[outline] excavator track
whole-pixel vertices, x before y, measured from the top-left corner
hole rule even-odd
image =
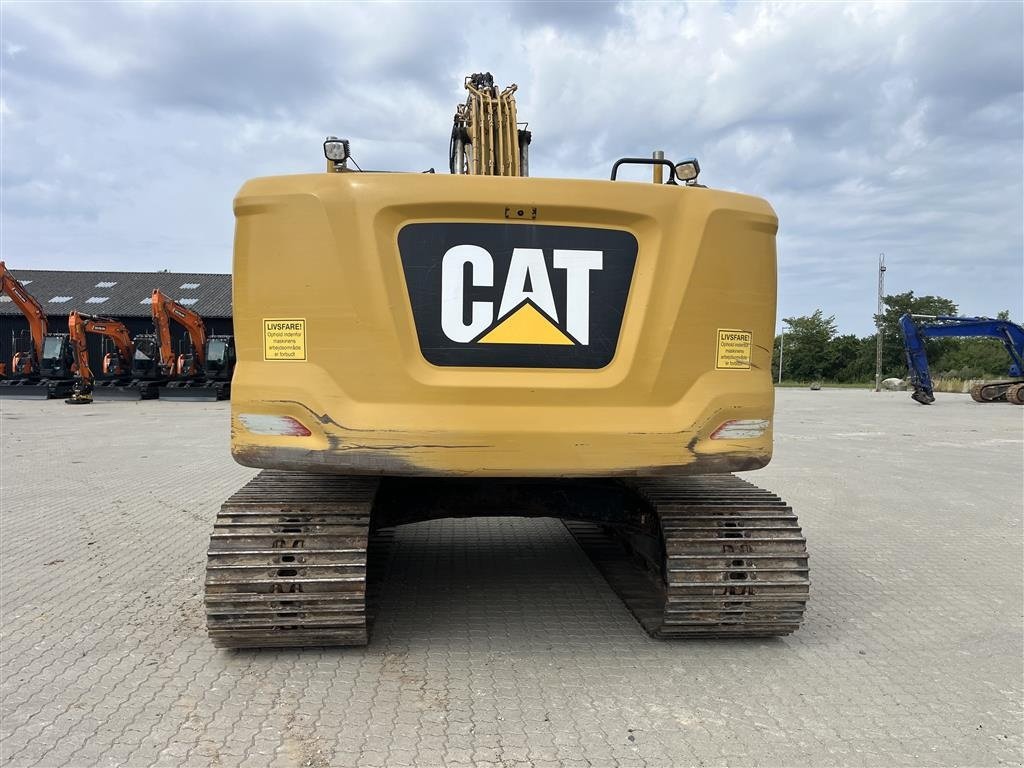
[[[1023,383],[1015,379],[1005,381],[994,381],[975,384],[969,392],[973,400],[980,403],[1003,402],[1009,402],[1015,404],[1024,404],[1024,398],[1020,398],[1021,390],[1019,386]]]
[[[208,552],[205,599],[208,632],[214,644],[223,648],[361,645],[368,641],[367,571],[369,549],[377,556],[387,542],[388,531],[370,538],[371,512],[379,481],[370,478],[329,476],[264,470],[223,504],[215,523]]]
[[[604,521],[590,499],[584,514],[601,523],[566,520],[565,524],[646,630],[656,638],[703,638],[787,635],[799,627],[809,593],[807,545],[792,509],[775,495],[730,475],[653,480],[624,484],[622,516]],[[217,517],[208,552],[205,601],[209,634],[215,645],[225,648],[365,645],[375,604],[373,589],[384,581],[382,572],[389,562],[391,527],[371,532],[375,500],[406,507],[402,497],[377,499],[380,481],[370,478],[264,471],[224,503]]]
[[[775,495],[731,475],[641,481],[631,486],[647,509],[639,515],[640,525],[626,528],[610,528],[583,522],[567,521],[565,525],[648,633],[657,638],[708,638],[778,636],[791,634],[801,623],[809,591],[807,544],[792,509]]]
[[[1018,405],[1024,405],[1024,383],[1019,382],[1012,385],[1008,388],[1006,397],[1008,402]]]

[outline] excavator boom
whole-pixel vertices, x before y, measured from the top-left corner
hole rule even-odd
[[[33,347],[34,358],[27,363],[29,369],[24,373],[38,373],[39,363],[43,357],[43,348],[44,340],[47,334],[47,316],[41,305],[7,269],[4,262],[0,260],[0,295],[7,294],[25,317],[28,323]]]
[[[173,376],[178,371],[170,333],[170,320],[173,320],[186,329],[189,335],[193,350],[192,361],[187,371],[181,371],[181,376],[193,377],[204,367],[206,350],[206,334],[204,322],[199,314],[170,299],[158,289],[154,289],[152,294],[151,313],[160,339],[160,364],[165,374]]]
[[[491,73],[477,73],[465,78],[465,88],[469,93],[466,103],[457,106],[449,149],[450,171],[455,174],[502,176],[528,176],[528,151],[531,135],[529,131],[518,128],[515,97],[516,85],[512,84],[501,90],[496,87]]]
[[[1007,320],[973,317],[937,316],[912,315],[906,312],[898,321],[903,335],[909,380],[913,388],[912,399],[924,405],[934,403],[934,386],[932,381],[925,342],[926,338],[994,338],[1002,343],[1010,359],[1009,375],[1015,379],[1010,381],[990,382],[976,386],[971,395],[978,402],[1008,401],[1023,405],[1019,396],[1022,392],[1019,380],[1024,374],[1024,327]]]
[[[68,326],[76,373],[81,387],[91,387],[94,376],[90,366],[84,316],[76,311],[72,311],[69,316]]]

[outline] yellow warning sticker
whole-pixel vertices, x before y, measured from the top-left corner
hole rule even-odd
[[[305,319],[296,318],[263,319],[264,360],[269,361],[302,361],[306,360]]]
[[[716,369],[735,370],[748,370],[752,367],[750,362],[752,342],[752,332],[729,329],[717,329],[717,346]]]

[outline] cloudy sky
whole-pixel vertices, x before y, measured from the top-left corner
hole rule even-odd
[[[5,3],[0,4],[2,49],[0,250],[10,267],[229,271],[232,233],[231,198],[243,180],[251,176],[322,170],[321,140],[328,133],[351,137],[354,155],[363,167],[410,170],[447,167],[448,133],[465,74],[489,69],[500,83],[517,82],[519,114],[533,129],[532,175],[605,178],[615,158],[664,148],[669,156],[698,155],[706,184],[765,196],[780,214],[780,317],[823,309],[848,332],[871,332],[878,253],[887,253],[889,292],[912,290],[952,297],[964,313],[993,315],[1004,307],[1021,320],[1024,199],[1022,3],[798,4],[623,4],[523,3],[326,5],[155,3],[109,4]]]

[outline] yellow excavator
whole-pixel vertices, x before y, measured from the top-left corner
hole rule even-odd
[[[765,466],[771,458],[774,394],[770,370],[776,306],[776,215],[767,201],[700,185],[698,161],[625,156],[614,163],[608,180],[528,178],[530,133],[516,123],[515,85],[499,91],[489,73],[466,78],[467,101],[457,109],[450,144],[450,174],[361,171],[347,141],[330,137],[324,144],[328,172],[249,180],[237,194],[233,297],[237,359],[232,392],[231,443],[235,461],[264,471],[222,505],[211,536],[204,594],[209,635],[220,648],[367,643],[376,568],[387,559],[390,529],[402,524],[448,517],[512,515],[560,518],[649,634],[663,639],[786,635],[800,626],[809,592],[807,543],[788,504],[732,474]],[[628,165],[650,166],[651,181],[621,181],[618,171]]]

